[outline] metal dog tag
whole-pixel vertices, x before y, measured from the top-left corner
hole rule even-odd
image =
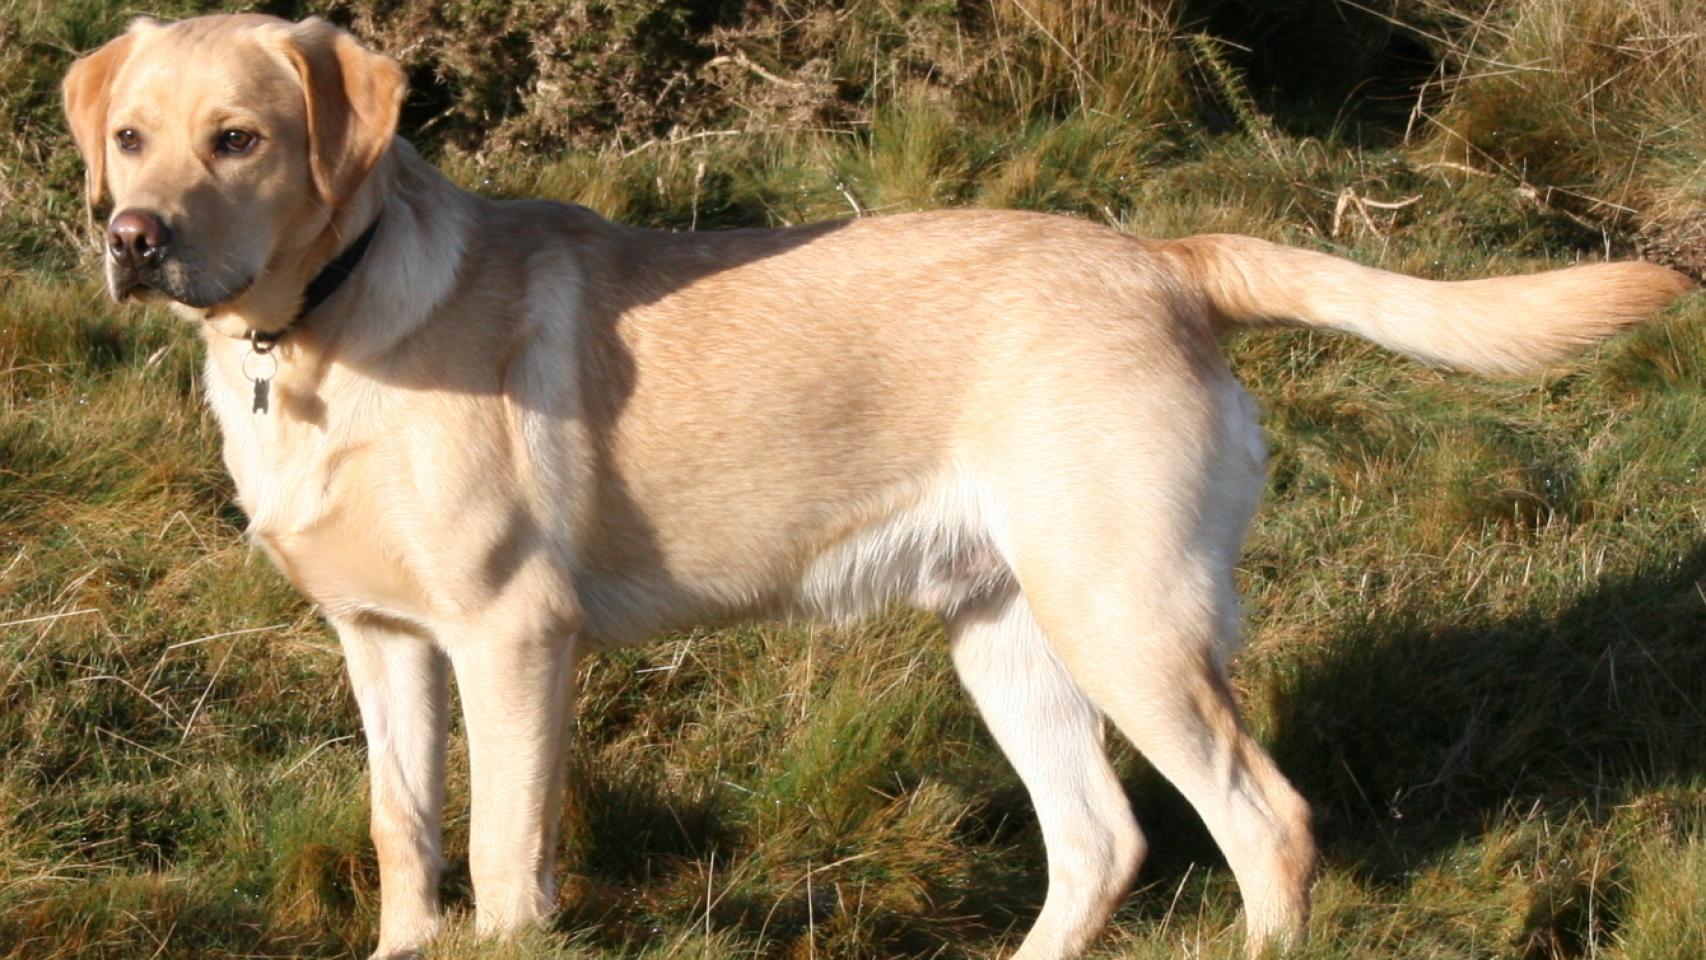
[[[269,409],[270,381],[278,373],[278,359],[273,353],[273,342],[261,339],[251,331],[250,337],[251,351],[242,359],[242,374],[253,383],[252,413],[265,414]],[[258,372],[251,370],[251,366],[258,367]]]

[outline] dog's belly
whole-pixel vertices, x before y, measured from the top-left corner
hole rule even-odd
[[[749,549],[727,555],[711,544],[698,544],[686,562],[583,569],[572,576],[584,620],[584,638],[597,647],[634,643],[660,631],[757,619],[805,619],[847,622],[867,617],[899,604],[946,613],[1014,588],[1013,576],[999,548],[999,531],[985,497],[966,481],[937,482],[891,509],[803,545],[778,544],[776,554],[756,558]]]
[[[810,559],[783,604],[786,614],[845,621],[863,618],[897,602],[945,613],[1012,586],[1012,575],[997,546],[992,529],[993,512],[973,484],[959,479],[936,484],[914,503],[829,544]]]

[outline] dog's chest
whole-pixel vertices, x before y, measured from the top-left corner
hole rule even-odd
[[[210,401],[223,427],[225,464],[236,483],[238,503],[249,517],[249,533],[304,594],[332,614],[378,613],[400,619],[419,620],[426,614],[425,596],[413,574],[394,519],[400,505],[386,496],[395,486],[383,464],[385,446],[374,429],[351,429],[346,419],[323,414],[318,424],[300,418],[301,397],[292,410],[289,393],[274,388],[272,410],[252,412],[242,388],[210,391]]]
[[[371,454],[364,448],[346,448],[332,452],[317,451],[295,463],[273,465],[273,470],[237,480],[241,501],[252,517],[251,534],[302,592],[333,614],[378,613],[399,619],[420,620],[428,614],[425,594],[420,588],[391,516],[396,506],[383,501],[384,485],[371,480],[376,472]]]
[[[333,616],[350,616],[363,613],[412,622],[423,622],[431,619],[424,594],[404,563],[378,539],[364,534],[363,526],[333,515],[308,528],[281,532],[255,530],[254,535],[298,589]]]

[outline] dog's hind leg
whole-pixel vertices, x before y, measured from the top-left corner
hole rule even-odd
[[[1244,899],[1248,954],[1259,957],[1267,947],[1289,948],[1300,943],[1307,919],[1315,856],[1307,805],[1243,726],[1206,625],[1186,611],[1159,615],[1120,617],[1125,627],[1143,638],[1113,637],[1111,622],[1096,629],[1091,643],[1079,644],[1081,624],[1050,617],[1051,638],[1064,635],[1071,674],[1157,770],[1180,791],[1200,815],[1231,867]]]
[[[997,741],[1029,791],[1044,837],[1048,866],[1048,889],[1041,914],[1017,953],[1014,960],[1052,960],[1077,954],[1099,931],[1131,881],[1144,855],[1144,842],[1126,798],[1106,758],[1103,745],[1103,720],[1049,649],[1021,595],[1016,590],[957,612],[948,620],[954,662],[962,680]]]
[[[1241,619],[1232,573],[1263,489],[1265,455],[1253,405],[1209,343],[1146,334],[1154,324],[1096,350],[1050,351],[1046,342],[1027,352],[1006,395],[993,395],[980,413],[983,427],[962,454],[966,476],[981,489],[985,524],[1067,681],[1049,681],[1050,689],[1072,688],[1112,723],[1192,805],[1224,854],[1243,894],[1250,955],[1300,942],[1305,932],[1315,855],[1307,806],[1243,725],[1224,674],[1223,657],[1237,645]],[[1059,740],[1048,719],[1034,735]]]
[[[1307,806],[1243,725],[1224,675],[1222,656],[1236,644],[1241,622],[1232,571],[1262,487],[1262,451],[1242,393],[1229,384],[1199,393],[1202,402],[1145,408],[1140,401],[1078,433],[1056,430],[1028,456],[1010,456],[1001,482],[1008,560],[1049,645],[1079,689],[1193,805],[1229,862],[1244,897],[1249,953],[1296,944],[1304,933],[1315,854]]]
[[[1073,680],[1194,807],[1228,860],[1244,898],[1249,952],[1256,956],[1269,945],[1288,947],[1302,939],[1315,855],[1306,805],[1241,723],[1217,653],[1231,617],[1203,602],[1204,594],[1230,593],[1229,570],[1223,584],[1206,585],[1186,561],[1132,575],[1132,569],[1110,564],[1121,572],[1120,583],[1078,584],[1081,592],[1036,605],[1038,619]],[[1035,598],[1062,584],[1037,583],[1030,593]]]

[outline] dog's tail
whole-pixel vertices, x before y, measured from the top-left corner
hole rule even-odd
[[[1566,357],[1582,347],[1640,321],[1695,286],[1692,280],[1668,268],[1644,262],[1599,263],[1533,274],[1456,282],[1428,281],[1363,266],[1333,256],[1285,247],[1241,235],[1203,235],[1161,244],[1189,274],[1225,323],[1252,324],[1295,322],[1352,333],[1426,362],[1490,373],[1525,371]]]

